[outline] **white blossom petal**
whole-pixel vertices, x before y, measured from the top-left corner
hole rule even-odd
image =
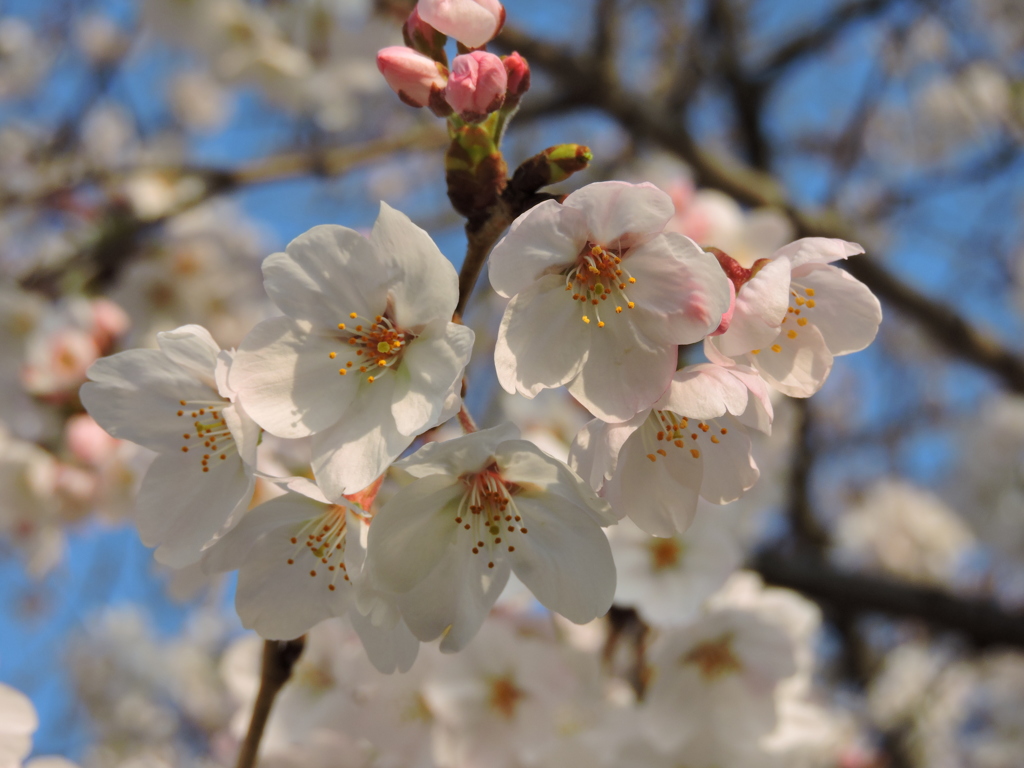
[[[373,383],[364,385],[344,418],[325,430],[312,436],[312,469],[317,482],[327,497],[332,499],[361,490],[373,483],[412,442],[415,436],[400,433],[391,414],[395,381],[392,376],[384,376]]]
[[[514,496],[514,505],[529,532],[517,537],[515,551],[508,554],[513,571],[543,605],[580,625],[605,614],[612,604],[615,588],[615,568],[607,538],[587,510],[558,495],[533,496],[525,493]]]
[[[309,324],[286,317],[276,317],[258,324],[245,339],[236,354],[229,373],[229,385],[239,393],[238,397],[248,414],[266,430],[278,436],[292,438],[302,437],[322,431],[335,423],[344,415],[359,389],[359,378],[353,375],[340,376],[338,363],[329,356],[339,348],[338,340],[311,332]]]
[[[813,294],[813,298],[801,306],[801,316],[816,326],[821,333],[831,353],[835,356],[843,355],[862,350],[874,340],[882,317],[881,305],[875,295],[862,283],[845,271],[828,265],[809,264],[794,272],[793,291],[806,296],[809,289]]]
[[[409,344],[395,373],[397,380],[391,411],[398,431],[407,435],[415,435],[439,423],[447,392],[459,381],[471,355],[474,338],[473,330],[461,325],[445,322],[438,333],[425,333]]]
[[[863,247],[857,243],[831,238],[810,237],[797,240],[782,247],[773,254],[772,259],[783,257],[788,258],[793,270],[805,264],[812,263],[827,263],[865,253]]]
[[[264,286],[272,301],[289,317],[310,322],[316,328],[332,328],[352,312],[366,318],[373,317],[385,307],[388,287],[393,277],[380,261],[368,240],[354,230],[336,225],[319,225],[300,235],[288,244],[286,253],[274,253],[263,262]]]
[[[582,211],[550,200],[542,202],[514,221],[508,233],[493,249],[488,259],[489,278],[492,286],[499,295],[509,298],[525,290],[535,281],[547,274],[560,271],[573,263],[588,239],[587,221]]]
[[[499,329],[495,351],[495,363],[499,382],[506,391],[532,398],[543,389],[561,386],[578,374],[587,356],[587,325],[581,321],[579,308],[565,291],[565,279],[559,275],[549,275],[540,279],[514,297],[507,306]]]
[[[649,407],[662,396],[668,387],[676,367],[677,348],[673,345],[650,348],[643,345],[635,327],[628,318],[619,322],[610,323],[604,328],[593,328],[590,332],[589,352],[579,373],[567,386],[570,393],[597,417],[610,422],[626,421],[640,411]]]
[[[563,201],[565,206],[576,208],[585,213],[591,241],[606,248],[623,249],[639,245],[662,231],[671,218],[675,215],[675,207],[670,197],[651,183],[633,184],[618,181],[594,182],[572,193]]]
[[[146,546],[158,547],[154,555],[158,561],[174,567],[180,567],[199,561],[204,546],[226,526],[232,525],[247,507],[252,496],[255,480],[246,470],[239,456],[234,454],[221,461],[216,454],[209,461],[209,472],[202,472],[200,453],[194,451],[189,453],[175,452],[159,455],[150,466],[139,491],[137,503],[137,523],[141,539]]]
[[[450,321],[458,300],[458,278],[453,266],[445,258],[427,232],[413,223],[405,214],[381,201],[379,214],[369,239],[381,269],[392,275],[388,288],[398,325],[405,328],[416,328],[438,320]]]

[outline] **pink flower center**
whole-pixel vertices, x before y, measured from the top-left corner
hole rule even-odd
[[[364,376],[367,383],[372,383],[400,361],[402,352],[411,340],[415,338],[413,334],[400,329],[386,316],[378,315],[372,321],[362,318],[355,312],[350,312],[348,322],[338,323],[339,339],[347,345],[339,352],[330,351],[329,356],[331,360],[344,359],[344,364],[338,370],[339,375],[346,376],[351,372]]]
[[[504,543],[508,552],[515,552],[515,545],[502,538],[528,534],[528,530],[516,508],[513,497],[520,489],[518,485],[504,480],[496,464],[492,463],[480,472],[464,475],[461,479],[468,489],[460,503],[455,523],[471,534],[473,554],[490,554]],[[493,559],[488,562],[489,569],[494,567]]]
[[[581,302],[584,312],[581,318],[584,323],[590,324],[592,320],[589,313],[593,314],[598,328],[605,328],[605,322],[601,317],[602,311],[608,315],[607,305],[603,311],[602,303],[613,297],[614,313],[620,314],[624,308],[633,309],[636,305],[626,294],[627,288],[637,282],[622,265],[623,260],[622,251],[607,250],[601,246],[588,242],[578,256],[576,262],[566,274],[566,291],[573,291],[572,296],[573,300]]]
[[[193,452],[200,457],[198,467],[204,473],[209,472],[211,464],[223,462],[238,451],[234,438],[222,416],[221,408],[229,403],[223,400],[197,401],[180,400],[176,415],[184,421],[181,452],[186,453]]]

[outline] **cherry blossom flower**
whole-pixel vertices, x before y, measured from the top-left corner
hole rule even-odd
[[[388,617],[379,617],[388,608],[375,593],[362,596],[367,613],[376,613],[377,623],[352,608],[357,599],[365,553],[364,536],[367,522],[361,509],[346,498],[343,504],[331,504],[313,483],[303,478],[292,478],[286,484],[290,491],[249,511],[239,524],[206,553],[204,568],[211,571],[239,570],[235,605],[244,626],[269,639],[291,639],[299,636],[323,620],[348,614],[372,661],[382,671],[407,670],[415,659],[419,644],[398,617],[397,609]]]
[[[547,200],[514,221],[509,234],[495,246],[490,258],[490,280],[497,293],[511,298],[499,329],[495,358],[499,381],[506,390],[533,397],[543,389],[566,385],[572,395],[602,420],[623,422],[662,396],[676,368],[677,345],[696,342],[717,328],[730,304],[730,287],[715,259],[683,235],[662,232],[673,213],[672,199],[652,185],[601,181],[571,193],[562,204]]]
[[[677,533],[667,537],[652,537],[626,519],[608,530],[617,572],[616,604],[637,608],[644,620],[656,626],[677,626],[692,620],[705,600],[724,584],[729,575],[741,564],[743,554],[736,539],[722,520],[705,513],[698,516],[692,526],[684,533]]]
[[[159,452],[144,478],[137,501],[139,533],[144,544],[157,547],[155,558],[165,564],[180,567],[199,561],[202,550],[220,533],[236,523],[252,497],[259,429],[237,401],[226,381],[232,353],[221,350],[205,328],[191,324],[157,336],[160,350],[133,349],[96,361],[87,372],[91,381],[81,387],[81,399],[90,415],[111,435]]]
[[[664,632],[651,646],[649,658],[653,674],[645,705],[647,725],[653,742],[661,748],[688,754],[696,765],[726,765],[740,767],[759,752],[758,742],[775,728],[777,720],[775,697],[776,685],[796,672],[792,640],[781,629],[750,611],[733,608],[715,610],[688,627]],[[719,725],[727,719],[728,729]]]
[[[457,274],[427,234],[402,214],[384,203],[369,239],[348,228],[330,225],[317,226],[291,242],[286,252],[269,256],[263,266],[267,293],[285,314],[257,325],[239,348],[228,378],[246,409],[267,432],[290,439],[312,435],[312,468],[318,484],[331,500],[368,487],[419,433],[453,416],[459,405],[457,390],[475,338],[471,329],[450,322],[458,299]]]
[[[457,651],[473,637],[513,571],[543,605],[580,624],[606,613],[614,595],[615,571],[608,543],[600,527],[614,522],[608,507],[571,469],[519,438],[516,428],[506,425],[429,445],[395,465],[416,479],[396,493],[375,516],[369,531],[367,561],[371,579],[383,589],[397,594],[403,618],[416,636],[425,642],[442,635],[441,650]]]
[[[772,414],[767,388],[751,368],[736,366],[728,368],[711,364],[700,364],[677,371],[666,394],[650,408],[626,422],[610,424],[594,419],[579,432],[570,451],[570,464],[610,501],[616,513],[630,517],[641,529],[658,537],[685,531],[693,519],[699,496],[718,505],[737,500],[755,483],[760,473],[751,457],[751,442],[745,427],[769,432]]]
[[[792,268],[789,291],[789,305],[780,323],[780,331],[771,343],[739,352],[745,341],[753,341],[752,326],[742,335],[728,333],[705,342],[706,355],[714,361],[716,352],[755,368],[770,385],[790,397],[807,397],[819,390],[831,371],[834,357],[858,351],[869,345],[875,336],[882,317],[880,303],[866,286],[843,270],[830,266],[831,262],[864,252],[860,245],[836,239],[804,238],[781,248],[773,254],[772,261],[787,258]],[[761,317],[771,317],[769,306],[773,300],[756,302],[763,310]],[[771,274],[775,283],[773,293],[777,292],[779,275]],[[743,293],[747,286],[737,293],[737,301]],[[768,272],[771,264],[760,271]]]
[[[510,621],[496,618],[486,622],[479,635],[462,653],[444,658],[424,689],[424,698],[435,719],[435,753],[440,765],[510,768],[541,763],[546,754],[559,748],[561,742],[571,735],[594,726],[604,711],[596,655],[584,654],[569,647],[535,636],[524,636]]]

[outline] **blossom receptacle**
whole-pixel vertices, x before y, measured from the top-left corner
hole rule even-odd
[[[445,90],[445,98],[454,111],[466,122],[480,122],[489,114],[499,109],[504,101],[507,85],[507,74],[503,63],[496,55],[482,51],[475,51],[455,57],[452,63],[451,71]]]
[[[377,55],[377,65],[388,84],[404,103],[417,108],[428,107],[436,114],[443,117],[452,112],[444,98],[444,89],[448,79],[447,69],[443,65],[424,55],[403,46],[390,46],[379,51]]]
[[[505,21],[505,10],[499,0],[420,0],[417,5],[418,14],[426,23],[471,49],[483,46],[497,35]]]

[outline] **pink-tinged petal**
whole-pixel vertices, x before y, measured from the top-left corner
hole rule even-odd
[[[506,585],[511,570],[506,560],[489,561],[487,553],[473,554],[470,547],[461,545],[452,546],[443,556],[438,566],[410,591],[399,596],[398,601],[402,616],[412,633],[421,641],[428,642],[441,637],[439,647],[442,652],[453,653],[462,650],[475,636]],[[490,561],[496,563],[494,568],[487,567]]]
[[[589,422],[579,431],[570,447],[568,460],[569,466],[589,483],[596,491],[601,491],[611,477],[616,465],[621,448],[630,435],[646,420],[649,412],[643,411],[627,422],[612,424],[596,419]],[[613,509],[617,517],[621,518],[625,514],[623,510]]]
[[[157,342],[162,352],[171,360],[189,372],[197,379],[212,389],[218,389],[215,374],[220,347],[214,340],[207,329],[197,325],[186,325],[171,331],[157,334]]]
[[[790,264],[787,258],[780,258],[767,264],[752,278],[743,285],[737,295],[735,309],[729,330],[715,342],[718,347],[726,356],[739,355],[769,344],[774,340],[789,306]]]
[[[241,460],[252,469],[256,466],[257,450],[261,433],[260,427],[247,415],[240,403],[222,406],[220,412],[235,442]]]
[[[574,262],[588,240],[587,221],[582,211],[548,200],[532,208],[514,221],[508,233],[493,249],[487,261],[491,286],[502,296],[511,297],[523,291],[544,275],[568,269]]]
[[[642,410],[648,408],[663,395],[670,383],[677,362],[677,348],[673,345],[651,348],[645,347],[635,326],[628,314],[624,313],[602,328],[589,327],[589,352],[580,372],[568,385],[568,391],[597,417],[610,422],[626,421]]]
[[[789,337],[790,330],[784,329],[772,344],[746,357],[745,361],[753,365],[771,386],[790,397],[809,397],[819,390],[831,371],[833,358],[821,334],[814,325],[809,324],[796,330],[794,339]]]
[[[464,326],[441,321],[437,326],[424,333],[408,345],[395,372],[396,384],[391,412],[399,432],[409,435],[416,435],[439,422],[447,394],[461,377],[471,355],[474,337],[473,331]]]
[[[685,236],[675,233],[665,233],[630,251],[623,264],[637,283],[627,285],[624,295],[635,303],[638,323],[648,337],[662,344],[686,344],[698,341],[718,327],[725,312],[729,309],[731,294],[729,282],[714,256],[705,252]]]
[[[773,254],[772,258],[788,257],[793,271],[804,264],[813,263],[827,263],[864,253],[863,247],[857,243],[850,242],[839,239],[815,237],[807,237],[786,245],[779,249]]]
[[[607,538],[588,512],[560,496],[533,497],[522,493],[514,498],[514,504],[529,532],[516,537],[515,551],[508,554],[513,572],[544,606],[580,625],[605,614],[612,604],[615,588],[615,568]]]
[[[455,478],[466,472],[473,472],[481,470],[491,462],[499,444],[509,440],[516,440],[521,436],[518,428],[512,424],[506,423],[495,427],[478,431],[460,436],[456,439],[426,444],[410,456],[396,463],[395,467],[403,470],[414,477],[421,478],[436,474],[446,474]]]
[[[565,279],[558,275],[549,275],[538,280],[511,300],[506,308],[499,330],[495,350],[495,363],[499,382],[506,391],[531,398],[544,389],[562,386],[580,372],[587,354],[587,328],[581,317],[579,306],[564,289]]]
[[[312,470],[318,484],[328,498],[333,499],[362,490],[376,480],[401,454],[414,440],[414,435],[404,435],[398,431],[390,412],[395,384],[394,377],[384,376],[373,383],[363,385],[347,414],[334,425],[312,437]]]
[[[629,436],[621,450],[617,468],[607,487],[607,495],[614,508],[624,512],[639,528],[654,536],[668,536],[687,530],[695,515],[704,466],[703,456],[692,456],[689,449],[678,449],[670,445],[668,450],[663,448],[663,442],[653,439],[658,427],[649,422]],[[665,456],[655,453],[658,449],[665,450]]]
[[[666,225],[675,214],[675,208],[670,196],[651,183],[635,184],[618,181],[607,181],[590,184],[570,194],[564,202],[565,206],[579,209],[585,213],[591,241],[608,249],[623,249],[635,247],[651,239],[663,231]]]
[[[416,225],[403,213],[382,202],[370,239],[381,273],[393,276],[387,290],[394,310],[394,319],[401,328],[416,328],[438,320],[450,321],[458,300],[458,277],[452,264],[445,258],[427,232]]]
[[[391,674],[397,671],[403,673],[409,671],[417,657],[420,643],[411,632],[403,621],[389,628],[375,626],[369,618],[362,615],[357,611],[349,611],[349,618],[361,641],[369,659],[376,669],[383,674]]]
[[[420,0],[417,4],[417,10],[422,20],[444,34],[454,38],[469,48],[477,48],[487,43],[497,34],[504,20],[505,11],[498,0]]]
[[[158,456],[150,466],[142,483],[137,500],[137,523],[141,539],[145,546],[156,547],[155,557],[161,563],[179,568],[199,561],[204,547],[227,526],[237,521],[250,502],[255,480],[246,472],[238,455],[229,455],[225,461],[214,455],[209,461],[209,472],[202,472],[203,455],[194,450],[187,453],[175,452]]]
[[[725,413],[740,414],[747,408],[748,388],[726,369],[712,364],[697,364],[677,371],[665,396],[656,404],[656,408],[670,410],[682,416],[701,419],[721,418]]]
[[[510,440],[501,444],[493,454],[504,479],[515,483],[525,489],[542,490],[546,493],[556,495],[584,510],[595,523],[602,526],[614,524],[616,520],[607,501],[599,497],[591,486],[565,464],[542,452],[533,443],[523,440]]]
[[[724,504],[737,500],[757,482],[759,471],[751,456],[751,442],[749,436],[731,419],[724,419],[718,424],[727,424],[734,427],[725,434],[716,435],[717,443],[702,439],[698,440],[704,461],[704,470],[699,494],[706,500],[716,504]]]
[[[323,512],[324,508],[303,498],[288,495],[267,502],[249,514],[260,511],[269,517],[274,512],[279,524],[256,538],[239,570],[235,599],[236,609],[243,625],[267,639],[287,640],[297,637],[325,619],[344,615],[351,605],[354,592],[339,568],[332,572],[300,541],[292,544],[292,539],[306,534],[303,524]]]
[[[874,340],[882,317],[880,302],[866,286],[843,270],[825,265],[809,264],[794,272],[793,290],[799,295],[808,299],[801,307],[801,316],[817,327],[833,355],[838,356],[862,350]]]
[[[331,352],[344,352],[347,347],[337,339],[311,332],[309,325],[286,317],[276,317],[258,324],[243,341],[234,358],[229,374],[229,383],[248,414],[262,427],[273,434],[289,438],[304,437],[324,430],[337,422],[348,409],[359,388],[359,378],[354,375],[339,375],[343,354],[332,360]]]
[[[216,391],[200,382],[158,350],[134,349],[98,360],[86,371],[91,380],[81,387],[80,396],[84,406],[95,421],[112,436],[130,441],[159,452],[179,451],[182,445],[183,418],[177,415],[182,408],[180,400],[208,402],[222,400]]]
[[[385,309],[387,292],[392,276],[380,262],[368,240],[354,230],[335,225],[319,225],[290,241],[286,253],[271,254],[263,263],[264,286],[272,301],[287,315],[295,319],[308,321],[316,328],[334,328],[338,322],[347,321],[349,313],[354,312],[364,318],[372,318]]]
[[[366,565],[371,581],[385,591],[399,594],[408,592],[423,581],[456,547],[459,528],[455,521],[465,488],[456,478],[446,475],[434,475],[418,480],[400,489],[374,517],[369,530]]]

